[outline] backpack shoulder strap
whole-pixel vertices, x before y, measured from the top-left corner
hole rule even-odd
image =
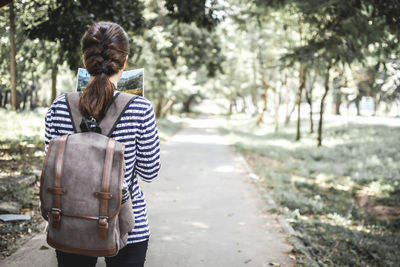
[[[136,95],[124,93],[120,92],[118,95],[111,104],[108,108],[108,109],[105,116],[100,122],[100,128],[102,129],[102,133],[107,136],[110,137],[126,110],[129,106],[138,96]]]
[[[114,97],[111,104],[107,108],[105,117],[100,121],[99,125],[102,130],[102,134],[107,136],[111,136],[111,135],[122,116],[128,107],[137,97],[137,95],[135,95],[124,93],[117,93]],[[80,92],[72,92],[66,94],[67,104],[69,112],[71,117],[74,130],[76,133],[81,132],[80,125],[83,117],[79,110],[79,102]]]
[[[65,96],[68,109],[71,119],[73,127],[74,132],[77,133],[81,132],[80,125],[80,123],[83,117],[80,112],[78,107],[80,94],[79,92],[73,92],[69,93],[66,93]]]

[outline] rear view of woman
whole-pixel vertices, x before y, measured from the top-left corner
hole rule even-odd
[[[128,245],[120,250],[115,257],[106,257],[107,266],[144,266],[150,232],[144,195],[138,183],[138,175],[143,181],[150,182],[158,175],[160,167],[160,155],[159,139],[152,105],[148,100],[142,97],[136,97],[127,107],[110,137],[125,145],[125,158],[126,171],[124,180],[129,189],[122,198],[127,200],[129,192],[132,200],[132,206],[135,219],[135,225],[128,237]],[[114,23],[108,22],[98,22],[91,26],[82,38],[82,49],[83,63],[91,75],[90,83],[80,96],[79,103],[79,111],[87,119],[94,118],[97,122],[104,117],[108,106],[112,103],[114,97],[117,93],[117,84],[127,63],[129,47],[128,37],[122,27]],[[46,115],[46,124],[45,135],[46,153],[51,139],[74,133],[74,127],[68,109],[67,98],[63,95],[55,99]],[[67,253],[56,250],[58,266],[95,266],[98,258],[81,255]]]

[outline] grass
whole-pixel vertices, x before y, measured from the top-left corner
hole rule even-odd
[[[232,143],[246,158],[271,192],[281,207],[281,211],[297,231],[300,237],[309,248],[312,255],[319,264],[329,266],[395,266],[400,260],[400,255],[397,250],[400,246],[400,133],[399,129],[382,126],[371,126],[325,122],[323,147],[316,148],[316,134],[306,134],[308,128],[307,121],[303,122],[303,139],[295,143],[295,125],[291,124],[275,133],[273,125],[270,121],[256,128],[255,119],[243,114],[233,116],[221,130],[228,137]]]
[[[0,109],[0,121],[3,121],[0,125],[0,178],[8,176],[16,176],[29,173],[36,169],[40,169],[44,156],[44,118],[46,110],[44,109],[38,109],[35,111],[31,111],[17,112]]]
[[[30,111],[18,112],[0,109],[0,139],[0,177],[16,176],[30,173],[34,170],[40,170],[43,163],[44,155],[44,120],[46,109],[42,108],[34,111]],[[183,119],[177,116],[170,116],[166,118],[157,119],[157,125],[161,141],[165,141],[172,137],[176,132],[180,130],[183,125]]]

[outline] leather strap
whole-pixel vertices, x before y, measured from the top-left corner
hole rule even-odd
[[[111,193],[97,192],[92,193],[94,194],[94,196],[100,199],[110,199],[114,196]]]
[[[66,193],[68,191],[63,188],[49,187],[48,186],[47,190],[50,194],[57,195],[62,195]]]
[[[111,197],[109,192],[112,167],[114,153],[116,142],[114,139],[109,138],[108,141],[106,151],[104,166],[101,192],[94,192],[99,194],[97,195],[100,199],[100,213],[98,225],[99,225],[99,237],[104,240],[107,239],[108,225],[108,202]]]
[[[57,229],[60,227],[61,217],[61,196],[63,192],[62,183],[62,174],[64,161],[64,157],[67,140],[69,136],[68,134],[60,137],[58,144],[56,157],[55,166],[54,184],[52,189],[53,193],[53,204],[52,209],[50,212],[52,216],[52,226]]]

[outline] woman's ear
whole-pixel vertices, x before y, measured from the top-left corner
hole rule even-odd
[[[82,55],[82,62],[85,69],[86,69],[86,63],[85,65],[84,55]]]
[[[126,70],[125,69],[127,65],[128,55],[127,55],[123,66],[122,70]]]

